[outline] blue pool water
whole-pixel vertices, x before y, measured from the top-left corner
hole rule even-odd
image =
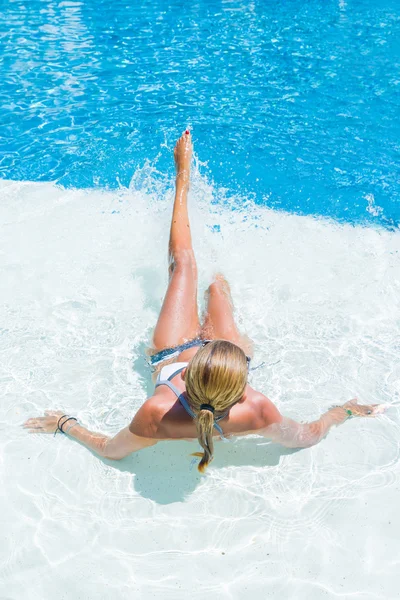
[[[393,229],[400,220],[399,172],[400,10],[397,0],[291,0],[275,2],[240,0],[155,0],[140,2],[93,0],[78,1],[4,0],[2,7],[2,82],[0,90],[0,177],[6,179],[56,182],[64,186],[81,188],[129,186],[133,174],[149,163],[160,178],[172,173],[171,149],[177,136],[186,125],[192,126],[197,156],[204,164],[200,169],[215,185],[239,198],[252,197],[257,203],[302,214],[316,214],[353,222],[376,222]]]

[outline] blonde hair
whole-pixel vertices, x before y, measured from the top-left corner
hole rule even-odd
[[[248,369],[246,356],[242,349],[229,341],[215,340],[200,348],[189,363],[185,373],[185,384],[189,403],[196,416],[195,421],[197,430],[198,440],[204,452],[193,455],[202,457],[197,469],[202,473],[213,458],[213,441],[214,419],[224,413],[243,397],[247,381]],[[215,416],[210,409],[201,409],[201,404],[207,404],[214,408]]]

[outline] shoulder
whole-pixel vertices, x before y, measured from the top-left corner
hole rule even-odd
[[[167,409],[161,395],[153,396],[147,399],[139,409],[133,418],[129,426],[131,433],[144,437],[157,437],[157,433],[159,429],[160,422],[164,416]]]
[[[251,390],[250,395],[251,401],[255,408],[257,426],[256,429],[264,428],[272,424],[282,422],[282,416],[273,402],[263,394],[254,390]]]

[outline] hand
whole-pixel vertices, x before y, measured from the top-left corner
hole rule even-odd
[[[343,407],[346,411],[350,410],[352,414],[348,416],[369,417],[374,417],[386,411],[386,405],[383,404],[379,405],[362,405],[358,404],[358,399],[354,398],[343,405]]]
[[[57,429],[59,420],[65,413],[61,411],[45,411],[45,416],[41,417],[37,417],[31,418],[26,421],[23,426],[25,429],[29,429],[29,433],[54,433]],[[60,422],[62,423],[65,419]]]

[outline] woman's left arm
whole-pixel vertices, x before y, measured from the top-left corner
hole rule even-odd
[[[123,429],[112,438],[103,434],[92,432],[73,419],[61,412],[46,412],[44,417],[29,418],[23,426],[31,433],[54,433],[59,431],[77,440],[96,453],[100,456],[109,459],[118,460],[123,458],[134,452],[157,443],[157,439],[143,437],[135,434],[130,431],[129,426]]]
[[[384,412],[387,405],[360,405],[356,398],[340,406],[333,407],[323,414],[318,420],[307,423],[299,423],[289,418],[282,416],[274,422],[269,422],[260,434],[286,447],[293,448],[307,448],[317,444],[324,438],[332,426],[342,424],[351,417],[374,417]]]

